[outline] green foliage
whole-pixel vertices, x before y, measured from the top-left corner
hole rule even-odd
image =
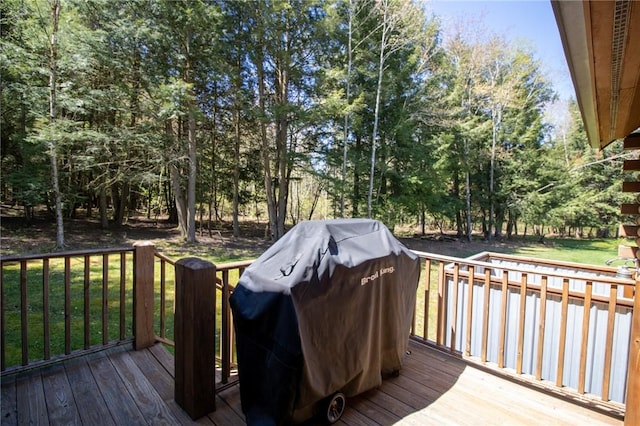
[[[589,236],[620,221],[617,206],[626,200],[619,192],[621,148],[615,145],[598,155],[588,148],[578,109],[573,103],[565,129],[548,127],[543,110],[555,97],[534,51],[496,36],[457,34],[443,41],[441,23],[411,2],[400,0],[381,2],[362,0],[277,1],[252,3],[223,1],[91,2],[71,0],[62,3],[58,44],[56,121],[49,121],[49,4],[42,0],[7,0],[2,3],[0,66],[3,108],[0,125],[2,148],[2,201],[26,207],[41,203],[52,208],[50,148],[54,145],[66,213],[72,215],[80,205],[100,211],[103,226],[124,221],[129,209],[164,214],[177,221],[182,204],[208,211],[213,221],[242,216],[277,216],[277,226],[314,216],[319,200],[326,202],[322,216],[364,216],[371,168],[373,172],[372,205],[374,215],[390,223],[416,223],[454,229],[462,236],[481,229],[486,236],[536,231]],[[378,119],[376,155],[372,156],[381,52],[383,63]],[[195,194],[189,194],[191,170],[196,169]]]

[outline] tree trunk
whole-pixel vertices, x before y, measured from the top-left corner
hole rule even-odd
[[[277,228],[276,239],[281,238],[285,232],[285,224],[288,194],[288,171],[287,136],[288,120],[286,114],[282,114],[277,123],[276,138],[276,145],[278,153],[278,186],[277,203],[278,207],[277,214]],[[284,86],[281,90],[286,93],[286,81],[283,81]]]
[[[237,238],[240,236],[239,216],[239,192],[240,170],[240,145],[241,141],[240,126],[240,91],[241,89],[239,83],[236,87],[236,93],[234,117],[234,152],[233,175],[233,204],[232,208],[233,222],[233,236]],[[236,64],[238,68],[238,82],[241,83],[241,63],[239,59]]]
[[[56,120],[56,102],[57,58],[58,48],[57,41],[60,6],[60,0],[53,0],[51,4],[52,32],[51,30],[49,49],[49,121],[52,126]],[[65,245],[62,203],[62,196],[59,185],[59,179],[56,141],[50,139],[49,144],[49,151],[51,163],[51,177],[55,208],[56,226],[56,249],[59,250],[63,249]]]
[[[348,38],[347,55],[348,57],[346,83],[346,96],[347,110],[344,115],[343,150],[342,177],[341,184],[340,213],[340,217],[344,217],[345,207],[345,196],[347,172],[347,164],[349,125],[349,121],[350,113],[349,109],[350,105],[350,99],[352,60],[352,31],[353,9],[353,0],[349,0],[348,13]]]
[[[378,137],[378,128],[380,104],[385,58],[385,52],[387,32],[386,20],[387,16],[387,11],[385,7],[382,28],[382,32],[379,57],[378,70],[378,76],[375,107],[374,114],[374,122],[372,140],[369,183],[367,209],[368,218],[372,218],[372,201],[375,170],[376,148]]]
[[[491,240],[492,230],[494,224],[495,196],[495,173],[496,153],[499,128],[501,124],[502,112],[500,107],[497,107],[492,110],[492,140],[490,164],[490,177],[489,188],[490,194],[489,198],[490,206],[488,226],[488,240]],[[496,234],[498,234],[498,230],[496,228]]]
[[[130,185],[127,181],[121,183],[121,190],[119,200],[118,209],[117,209],[115,221],[117,225],[122,225],[125,221],[127,210],[128,203],[130,195]]]
[[[466,206],[466,211],[467,239],[470,243],[472,240],[472,232],[471,209],[471,199],[470,178],[470,174],[467,170],[465,181],[465,190],[466,198],[465,196]]]
[[[172,185],[174,194],[175,206],[179,228],[182,236],[187,236],[187,209],[186,202],[181,185],[181,177],[178,169],[173,163],[170,167],[170,172]]]
[[[361,137],[357,135],[355,142],[355,148],[354,152],[357,157],[354,161],[354,176],[353,181],[352,204],[352,217],[356,218],[359,217],[360,191],[360,166],[362,158],[362,148]]]
[[[210,165],[211,169],[210,192],[210,196],[208,206],[208,231],[210,238],[212,235],[213,217],[212,212],[217,209],[217,164],[216,159],[217,145],[217,128],[218,106],[218,98],[217,85],[214,81],[214,86],[213,91],[214,95],[212,119],[211,142],[211,161]],[[235,195],[235,184],[234,186],[234,197]]]
[[[264,173],[264,179],[265,191],[267,199],[267,203],[270,239],[273,241],[277,240],[277,216],[275,200],[273,193],[273,186],[269,154],[269,145],[267,135],[265,119],[266,113],[265,99],[266,93],[265,87],[264,62],[263,54],[259,53],[256,61],[257,71],[259,103],[260,111],[263,117],[260,122],[261,152],[263,161]]]
[[[192,243],[196,242],[196,190],[197,168],[197,152],[196,129],[196,125],[194,99],[188,100],[188,147],[189,169],[187,189],[187,201],[188,205],[187,216],[187,242]],[[191,63],[189,58],[187,61],[187,70],[186,81],[193,85],[193,79],[191,75]],[[186,52],[188,58],[190,55],[188,38],[187,41]],[[195,97],[195,93],[192,95]]]
[[[456,209],[455,219],[456,229],[456,234],[459,239],[464,235],[462,215],[460,209]],[[460,196],[460,176],[458,171],[456,170],[453,176],[453,186],[452,191],[454,196],[457,201]]]
[[[318,204],[321,195],[324,190],[321,186],[320,184],[315,192],[314,190],[313,193],[313,198],[311,208],[308,216],[308,220],[312,220],[313,215]]]

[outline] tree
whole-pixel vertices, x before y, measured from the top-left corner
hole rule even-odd
[[[258,4],[250,18],[254,31],[253,50],[248,54],[256,73],[260,127],[261,150],[271,238],[275,241],[284,235],[290,176],[294,167],[295,154],[298,148],[299,135],[304,135],[304,129],[311,125],[311,111],[316,105],[314,98],[315,75],[320,66],[317,62],[323,49],[318,23],[323,17],[323,10],[316,5],[300,1],[278,1]],[[292,132],[293,125],[299,133]]]
[[[374,9],[380,18],[379,29],[379,40],[378,72],[375,101],[374,113],[373,132],[371,140],[371,153],[367,207],[368,217],[372,217],[372,207],[377,144],[379,144],[379,137],[378,130],[384,73],[389,58],[400,50],[409,46],[416,36],[420,35],[423,29],[421,19],[423,15],[415,5],[408,1],[384,0],[377,0]]]
[[[24,217],[28,223],[33,218],[34,206],[47,204],[47,195],[51,187],[50,160],[45,142],[29,136],[35,126],[45,124],[42,118],[48,115],[48,93],[47,80],[48,76],[37,70],[46,69],[47,41],[43,37],[45,33],[41,30],[49,18],[48,14],[36,14],[31,8],[31,4],[16,0],[3,2],[0,6],[0,43],[3,59],[0,63],[0,87],[2,111],[0,115],[0,130],[2,177],[0,181],[3,202],[22,206]]]
[[[211,5],[202,1],[190,2],[158,2],[154,11],[155,24],[163,36],[155,40],[153,46],[156,62],[164,73],[164,83],[158,94],[163,100],[165,105],[164,116],[167,120],[165,130],[166,135],[173,143],[174,154],[169,160],[172,186],[175,198],[179,228],[187,242],[194,242],[196,238],[196,189],[198,164],[197,160],[198,146],[197,121],[202,110],[197,104],[210,81],[216,64],[212,61],[214,57],[215,37],[219,14],[217,9]],[[186,174],[186,186],[183,178]]]

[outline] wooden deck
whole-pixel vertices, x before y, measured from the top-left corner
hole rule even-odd
[[[159,344],[149,349],[135,352],[121,349],[106,351],[14,377],[2,378],[2,425],[28,424],[141,425],[186,425],[191,424],[244,425],[237,385],[219,394],[216,400],[216,411],[194,423],[173,400],[173,357]],[[348,400],[346,410],[339,425],[445,424],[457,425],[518,424],[574,424],[578,425],[623,424],[621,420],[509,381],[469,365],[461,360],[412,342],[409,354],[399,377],[385,380],[381,387]]]

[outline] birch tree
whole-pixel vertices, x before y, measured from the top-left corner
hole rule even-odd
[[[56,119],[56,96],[57,74],[58,48],[58,31],[60,11],[60,0],[51,0],[51,32],[49,37],[49,125],[54,126]],[[56,249],[61,249],[65,246],[63,217],[62,204],[62,197],[59,184],[58,167],[58,160],[56,144],[56,140],[49,140],[49,150],[51,162],[51,173],[53,196],[54,196],[56,223]]]
[[[417,8],[415,4],[407,0],[376,0],[374,8],[378,15],[379,23],[378,31],[379,35],[377,72],[378,70],[374,111],[373,133],[371,139],[371,150],[369,182],[367,201],[367,214],[370,219],[374,215],[372,210],[376,157],[376,151],[379,144],[379,135],[378,131],[384,78],[386,65],[389,59],[400,50],[410,45],[423,29],[422,24],[423,13]]]

